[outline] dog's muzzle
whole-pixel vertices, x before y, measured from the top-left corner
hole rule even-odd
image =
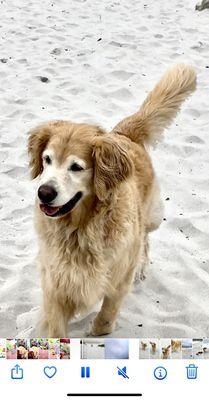
[[[67,203],[61,206],[58,206],[54,207],[48,204],[44,203],[40,203],[40,207],[41,211],[45,213],[47,216],[54,217],[60,216],[64,215],[72,210],[81,198],[83,194],[82,192],[77,192]]]

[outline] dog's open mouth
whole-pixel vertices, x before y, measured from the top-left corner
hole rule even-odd
[[[55,207],[45,204],[41,203],[40,206],[41,211],[45,213],[48,216],[52,217],[61,216],[67,213],[73,209],[78,201],[80,200],[82,196],[82,192],[77,192],[67,203],[62,206],[55,206]]]

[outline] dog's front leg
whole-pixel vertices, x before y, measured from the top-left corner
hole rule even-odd
[[[51,303],[51,308],[50,312],[48,316],[48,337],[53,338],[62,338],[67,337],[67,331],[68,317],[65,312],[63,308],[59,304],[55,303]]]
[[[58,302],[56,298],[45,296],[44,301],[44,308],[43,312],[42,325],[47,331],[47,337],[52,338],[63,338],[68,337],[67,328],[69,319],[73,316],[73,307],[67,303],[65,306]]]
[[[108,334],[114,331],[117,317],[123,300],[126,295],[129,291],[132,283],[134,274],[134,270],[131,270],[126,276],[123,281],[117,287],[112,295],[105,296],[103,302],[101,309],[92,323],[91,335],[96,336],[105,335],[103,334]]]

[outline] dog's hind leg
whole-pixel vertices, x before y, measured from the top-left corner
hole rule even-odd
[[[152,188],[147,208],[146,209],[146,231],[149,232],[156,230],[160,225],[162,221],[164,213],[164,206],[161,198],[161,194],[159,185],[156,176],[155,178],[152,187]]]
[[[149,233],[157,229],[160,225],[162,221],[163,216],[164,208],[161,198],[160,189],[156,177],[153,184],[151,193],[147,208],[146,207],[145,230],[144,239],[143,252],[140,258],[139,263],[139,267],[136,271],[135,276],[135,282],[139,282],[139,279],[143,281],[146,277],[145,271],[149,263]]]
[[[144,236],[142,248],[142,251],[140,251],[138,259],[137,267],[135,273],[134,279],[134,283],[139,283],[139,281],[142,281],[146,279],[146,269],[149,263],[149,239],[147,231],[146,233],[145,231]]]
[[[148,234],[145,234],[144,245],[144,251],[142,256],[141,267],[139,277],[141,281],[145,280],[146,278],[146,269],[149,263],[149,241]],[[135,278],[136,280],[136,277]]]

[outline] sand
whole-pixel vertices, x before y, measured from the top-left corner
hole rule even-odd
[[[37,241],[33,226],[33,205],[35,193],[34,185],[29,181],[27,152],[26,147],[28,130],[41,122],[53,119],[69,119],[79,122],[95,122],[109,130],[121,119],[135,111],[163,72],[171,65],[180,62],[185,62],[194,66],[198,74],[198,88],[194,95],[187,101],[170,129],[166,132],[164,142],[151,154],[160,181],[165,208],[165,218],[159,230],[150,236],[150,264],[145,282],[136,284],[124,304],[113,337],[209,337],[209,278],[208,271],[209,215],[208,194],[209,190],[208,169],[209,141],[208,137],[209,47],[207,39],[209,10],[195,11],[196,2],[191,0],[166,2],[162,0],[130,1],[62,0],[58,2],[34,0],[12,0],[0,2],[1,23],[0,68],[0,231],[0,337],[35,336],[35,326],[41,299],[40,283],[36,268]],[[84,337],[95,311],[73,323],[69,329],[69,337]]]

